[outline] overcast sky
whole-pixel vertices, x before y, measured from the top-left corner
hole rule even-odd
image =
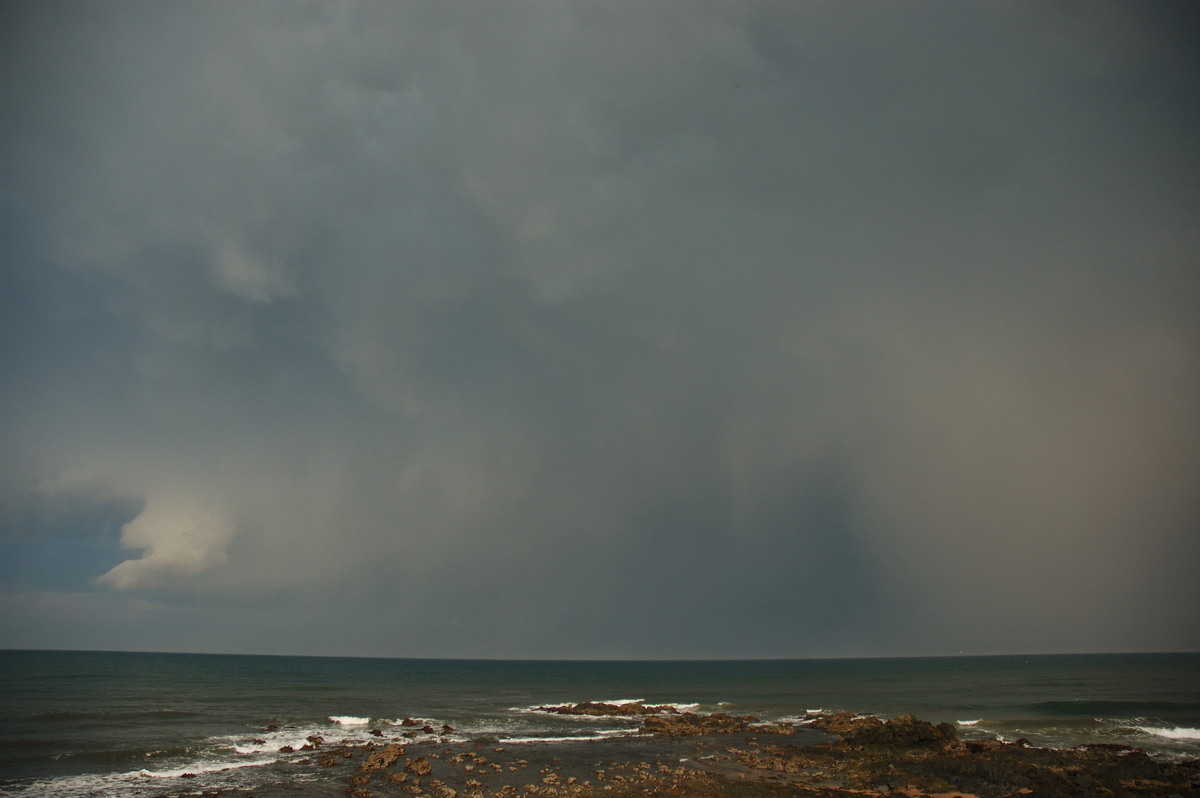
[[[783,657],[1200,649],[1200,22],[1192,4],[1144,2],[298,2],[16,2],[0,11],[0,246],[0,646],[408,656],[543,657]]]

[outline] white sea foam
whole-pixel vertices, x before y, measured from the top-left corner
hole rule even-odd
[[[334,723],[341,726],[361,726],[368,725],[371,719],[367,717],[347,716],[330,716],[329,720]]]
[[[659,702],[640,698],[631,699],[625,698],[618,699],[606,699],[579,701],[554,701],[526,707],[509,707],[507,711],[522,713],[545,713],[545,707],[568,707],[583,703],[602,704],[616,706],[623,706],[631,704],[639,704],[649,706],[670,706],[680,711],[694,711],[701,707],[700,703]],[[729,702],[721,702],[718,706],[728,706]],[[580,715],[570,717],[596,717],[594,716]]]
[[[601,700],[595,703],[611,704],[620,706],[627,704],[645,704],[647,699],[641,698],[636,699],[607,699]]]
[[[234,775],[246,769],[271,765],[276,759],[240,759],[232,760],[227,757],[214,757],[184,764],[161,768],[99,774],[81,774],[36,780],[28,784],[6,790],[3,794],[20,795],[41,798],[78,798],[82,796],[120,795],[129,798],[150,798],[163,795],[164,783],[181,778],[181,785],[186,784],[189,791],[244,786],[244,776]],[[293,774],[293,779],[306,780],[302,774]]]
[[[783,715],[776,718],[774,722],[784,724],[803,725],[810,724],[814,719],[807,714],[805,715]]]
[[[577,737],[510,737],[500,738],[499,743],[506,745],[547,743],[577,742],[596,741],[606,739],[604,736],[579,736]]]
[[[974,726],[978,724],[983,719],[973,719],[971,720],[956,720],[955,723],[960,726]]]
[[[620,698],[618,699],[595,699],[550,701],[527,707],[509,707],[510,711],[536,711],[541,707],[573,706],[580,703],[586,703],[607,704],[620,706],[622,705],[639,703],[644,705],[647,699],[641,698],[630,699],[626,698]]]
[[[407,716],[409,717],[383,721],[387,725],[401,727],[415,731],[419,731],[422,727],[426,726],[441,727],[442,721],[436,719]],[[409,727],[404,726],[404,720],[410,721]]]
[[[263,755],[285,755],[290,752],[299,755],[315,744],[311,738],[320,737],[328,744],[356,745],[379,740],[378,736],[368,733],[371,719],[354,716],[328,716],[329,724],[315,724],[299,726],[290,726],[248,734],[229,735],[211,739],[217,746],[242,756]],[[402,721],[398,720],[392,726],[382,721],[380,725],[389,730],[396,729]],[[396,739],[395,735],[384,733],[383,739]],[[411,730],[420,734],[418,726]],[[425,721],[419,721],[421,725],[425,725]]]
[[[511,737],[504,737],[499,740],[503,744],[582,742],[603,740],[618,736],[628,736],[633,733],[627,729],[602,730],[593,735],[577,736],[557,736],[553,737],[543,736]]]
[[[273,764],[274,759],[257,760],[234,762],[216,762],[162,771],[153,771],[145,769],[136,772],[137,776],[160,779],[165,778],[181,778],[188,775],[195,776],[207,773],[217,773],[242,768],[263,766]]]
[[[300,732],[292,731],[286,734],[271,735],[265,738],[256,738],[250,742],[235,743],[231,746],[237,754],[245,756],[269,753],[287,753],[281,749],[290,747],[294,751],[300,751],[304,746],[309,745],[308,737],[320,733],[316,731]]]
[[[1184,727],[1168,728],[1162,727],[1136,726],[1135,728],[1144,733],[1171,739],[1184,740],[1200,740],[1200,729]]]

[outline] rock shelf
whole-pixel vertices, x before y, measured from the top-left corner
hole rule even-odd
[[[355,758],[346,792],[352,798],[382,798],[386,796],[429,796],[433,798],[496,798],[514,796],[572,796],[606,798],[640,795],[666,795],[696,798],[745,798],[792,795],[813,798],[892,795],[913,798],[1044,798],[1063,796],[1110,796],[1117,798],[1160,796],[1200,798],[1200,760],[1171,762],[1154,759],[1141,750],[1112,745],[1095,745],[1066,750],[1033,748],[1025,741],[962,740],[951,723],[932,724],[907,715],[888,720],[845,713],[812,718],[802,725],[828,734],[826,740],[797,745],[797,727],[790,724],[761,725],[755,717],[681,712],[672,707],[636,705],[643,709],[639,734],[618,744],[580,743],[569,749],[552,745],[514,746],[444,742],[368,744],[355,751],[340,750],[331,762]],[[567,705],[578,714],[600,712],[635,717],[615,705]]]

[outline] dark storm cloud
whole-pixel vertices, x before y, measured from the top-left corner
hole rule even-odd
[[[126,647],[471,655],[748,655],[1195,647],[1200,372],[1195,261],[1198,248],[1195,56],[1169,6],[670,4],[85,4],[10,9],[5,31],[5,246],[11,257],[4,351],[5,530],[39,529],[28,520],[67,500],[130,508],[123,563],[95,567],[99,588],[9,588],[5,622],[15,639],[64,642],[107,628]],[[63,552],[64,569],[78,573],[82,545]],[[102,589],[105,609],[79,612]]]

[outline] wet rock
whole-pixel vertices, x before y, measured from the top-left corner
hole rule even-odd
[[[946,746],[958,742],[957,731],[953,724],[945,723],[935,724],[918,720],[913,715],[903,715],[880,725],[859,725],[843,737],[843,743],[852,746],[875,746],[901,748],[908,748],[922,746]]]
[[[741,750],[729,749],[741,771],[725,769],[734,778],[783,779],[824,789],[829,781],[839,786],[820,795],[857,795],[866,792],[907,790],[909,795],[973,795],[979,798],[1017,798],[1021,796],[1121,796],[1125,798],[1179,795],[1200,797],[1200,761],[1172,763],[1155,761],[1141,752],[1106,749],[1044,749],[992,740],[959,742],[951,736],[946,724],[935,725],[904,716],[885,724],[853,724],[843,740],[814,746],[777,745]]]
[[[435,779],[430,782],[427,788],[428,794],[433,798],[457,798],[457,791],[451,788],[444,783]]]
[[[390,767],[402,756],[406,753],[405,746],[398,744],[392,744],[371,752],[365,761],[360,764],[359,772],[367,774]]]
[[[583,702],[575,704],[552,706],[537,706],[537,711],[547,712],[564,715],[599,716],[621,716],[630,717],[668,713],[673,714],[680,712],[677,708],[671,705],[648,705],[638,702],[616,704],[601,702]]]
[[[751,724],[759,722],[757,718],[751,715],[741,716],[733,716],[719,712],[706,715],[691,713],[683,713],[667,717],[653,715],[645,717],[639,732],[662,736],[681,737],[734,733],[748,730]]]
[[[503,758],[492,766],[470,742],[458,745],[444,741],[435,747],[444,752],[438,765],[429,744],[416,744],[426,754],[390,771],[388,762],[404,762],[399,751],[368,742],[356,750],[373,759],[364,780],[351,781],[352,794],[364,795],[370,782],[381,796],[406,794],[466,798],[529,796],[672,795],[688,798],[752,798],[756,796],[805,795],[814,798],[860,798],[868,794],[993,798],[1077,797],[1103,795],[1113,798],[1146,798],[1177,795],[1181,798],[1200,798],[1200,762],[1161,762],[1139,751],[1104,745],[1065,750],[1041,749],[993,740],[958,741],[956,729],[903,716],[888,722],[846,714],[830,724],[844,731],[837,742],[795,745],[791,737],[768,738],[768,727],[749,717],[663,713],[644,716],[642,730],[674,737],[696,736],[696,741],[644,742],[647,751],[670,748],[671,762],[600,762],[584,771],[567,766],[551,753],[529,752],[531,760]],[[739,731],[744,736],[720,739],[709,737],[727,731]],[[683,767],[675,757],[690,746],[692,751]]]
[[[771,724],[766,724],[760,723],[752,726],[753,731],[764,734],[785,735],[793,735],[797,732],[794,725],[789,723]]]
[[[850,712],[840,712],[831,715],[819,716],[810,722],[810,726],[836,736],[844,737],[863,729],[880,727],[884,724],[879,718],[872,716],[860,716]]]

